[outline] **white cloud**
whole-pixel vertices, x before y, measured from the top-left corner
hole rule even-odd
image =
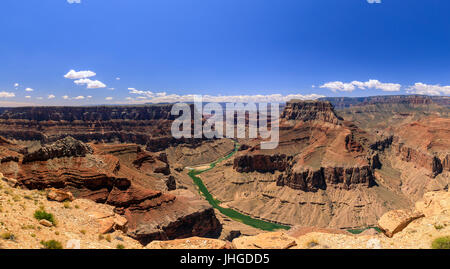
[[[115,88],[107,88],[110,90],[115,90]]]
[[[1,91],[0,94],[0,98],[10,98],[15,97],[15,93],[11,92]]]
[[[450,95],[450,86],[432,85],[425,84],[420,82],[416,83],[407,89],[408,94],[409,93],[415,94],[432,95]]]
[[[78,85],[87,85],[88,90],[89,89],[102,88],[106,88],[106,85],[100,81],[99,80],[83,79],[78,79],[80,80],[75,80],[74,83]]]
[[[154,97],[154,93],[150,91],[146,91],[138,90],[134,88],[128,88],[129,92],[132,94],[143,95],[149,97]]]
[[[368,0],[366,1],[370,4],[374,4],[375,3],[379,4],[383,1],[379,0]]]
[[[25,96],[25,98],[30,99],[32,97],[30,96]]]
[[[50,94],[49,96],[48,94],[48,99],[54,99],[56,96],[52,94]]]
[[[78,85],[87,85],[88,90],[89,89],[102,88],[106,88],[106,85],[102,82],[98,80],[92,80],[88,78],[91,77],[96,76],[96,73],[92,71],[79,71],[71,70],[63,77],[70,79],[75,79],[74,83]]]
[[[78,72],[74,70],[70,70],[64,77],[68,79],[80,79],[87,78],[91,77],[96,76],[96,73],[92,71],[78,71]]]
[[[35,90],[31,88],[26,88],[25,91],[28,92],[32,92]]]
[[[337,81],[333,82],[329,82],[324,84],[319,87],[322,88],[327,88],[333,91],[334,92],[338,91],[353,92],[351,91],[355,90],[355,85],[351,83],[344,83],[340,81]]]
[[[70,4],[80,4],[81,2],[81,0],[68,0],[66,1]]]
[[[116,80],[120,80],[121,78],[120,77],[116,77]]]
[[[43,100],[43,97],[38,97],[35,99],[42,100]]]
[[[65,95],[61,97],[65,100],[68,100],[69,98],[69,96]]]
[[[105,100],[109,100],[107,101],[112,100],[113,100],[113,97],[106,97]]]
[[[88,96],[85,98],[90,99],[92,98],[92,96]]]
[[[14,86],[15,88],[19,87],[19,83],[15,83]]]
[[[73,99],[78,100],[82,100],[86,98],[83,96],[78,96],[73,98]]]
[[[358,88],[363,90],[368,89],[376,89],[388,92],[400,91],[402,85],[393,83],[383,83],[377,80],[370,80],[365,82],[357,81],[353,81],[349,83],[345,83],[340,81],[329,82],[324,84],[319,87],[321,88],[325,88],[329,89],[334,92],[341,91],[347,92],[351,92]]]
[[[310,100],[316,99],[325,96],[314,94],[307,95],[295,94],[286,95],[276,94],[270,95],[245,95],[225,96],[221,96],[203,95],[203,102],[240,102],[244,103],[249,102],[268,102],[266,103],[275,102],[285,102],[293,99]],[[189,102],[193,102],[195,95],[186,95],[168,94],[164,92],[156,93],[149,91],[141,91],[134,89],[130,90],[130,94],[138,95],[136,98],[128,97],[125,99],[131,103],[162,103]]]

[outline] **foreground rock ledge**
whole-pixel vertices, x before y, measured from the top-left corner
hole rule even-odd
[[[311,227],[296,227],[287,232],[280,231],[260,234],[253,236],[243,236],[234,239],[231,244],[231,249],[381,249],[412,249],[431,248],[431,243],[435,238],[450,235],[450,193],[446,191],[428,192],[421,201],[417,202],[415,211],[399,210],[387,212],[381,222],[387,234],[379,233],[373,229],[368,230],[358,235],[354,235],[342,230],[330,229],[322,229]],[[194,237],[190,238],[165,241],[155,241],[147,245],[146,249],[213,249],[228,248],[227,241]]]
[[[424,217],[424,214],[420,212],[411,212],[404,210],[394,210],[386,213],[382,216],[378,222],[379,227],[388,237],[392,237],[396,233],[401,231],[410,223],[415,220],[419,218]]]

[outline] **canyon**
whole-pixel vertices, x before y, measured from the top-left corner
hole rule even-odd
[[[4,180],[18,191],[46,191],[54,189],[70,193],[78,203],[108,207],[112,215],[126,220],[126,227],[107,226],[107,232],[121,233],[131,240],[130,245],[138,244],[152,248],[163,245],[163,241],[195,237],[227,240],[264,234],[260,227],[251,227],[222,212],[233,211],[259,221],[270,223],[280,227],[296,227],[293,231],[314,227],[313,231],[331,230],[335,233],[376,227],[381,217],[388,212],[401,209],[410,210],[426,193],[438,191],[447,192],[450,179],[449,149],[450,145],[450,103],[447,97],[407,96],[383,96],[362,98],[329,98],[312,101],[292,100],[282,106],[280,116],[280,139],[278,148],[266,150],[260,148],[262,138],[248,139],[174,139],[169,132],[173,121],[170,104],[131,106],[51,107],[0,108],[0,171]],[[210,204],[188,173],[192,169],[201,170],[215,164],[197,176],[221,210]],[[227,243],[212,241],[223,247],[231,247]]]

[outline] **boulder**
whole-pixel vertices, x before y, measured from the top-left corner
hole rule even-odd
[[[113,215],[115,216],[109,216],[105,218],[101,218],[97,219],[97,221],[99,225],[99,233],[101,234],[105,234],[113,232],[116,230],[119,230],[125,232],[127,231],[127,227],[128,221],[127,219],[123,217],[118,215]]]
[[[40,224],[46,227],[52,227],[53,225],[53,223],[45,219],[41,219],[39,222],[39,224]]]
[[[165,180],[165,183],[167,187],[168,190],[171,191],[176,189],[176,182],[175,178],[171,175]]]
[[[121,216],[117,215],[114,218],[114,222],[113,229],[116,230],[120,230],[124,232],[128,231],[127,230],[128,219],[127,221],[127,219]]]
[[[405,210],[394,210],[386,213],[379,219],[378,223],[378,227],[383,231],[386,236],[391,237],[395,234],[401,231],[408,226],[408,224],[415,220],[425,216],[419,212],[413,212]]]
[[[99,219],[98,222],[100,226],[99,229],[99,233],[101,234],[105,234],[110,233],[114,231],[114,224],[115,226],[114,219],[112,218],[108,218],[104,219]]]
[[[53,188],[51,188],[47,194],[47,199],[59,202],[62,202],[67,200],[69,201],[73,201],[74,199],[74,198],[71,192]]]
[[[269,233],[265,233],[253,236],[245,236],[237,238],[232,241],[232,247],[235,249],[288,249],[297,245],[296,239],[290,236],[283,232],[271,232]]]

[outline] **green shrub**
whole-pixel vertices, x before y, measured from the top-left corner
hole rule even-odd
[[[14,235],[13,234],[8,232],[5,232],[1,234],[0,237],[5,240],[12,240],[14,239]]]
[[[40,209],[35,211],[34,216],[37,220],[41,220],[44,219],[51,222],[54,225],[56,225],[55,219],[53,215],[53,214],[47,212],[43,209]]]
[[[432,248],[435,249],[450,249],[450,236],[443,236],[445,237],[440,237],[435,239],[432,243]]]
[[[55,240],[50,240],[48,241],[43,241],[39,242],[44,246],[45,249],[63,249],[62,244],[59,242]]]
[[[125,246],[121,244],[119,244],[115,247],[118,249],[125,249]]]
[[[63,204],[64,208],[69,209],[71,208],[70,203],[69,201],[65,201]]]

